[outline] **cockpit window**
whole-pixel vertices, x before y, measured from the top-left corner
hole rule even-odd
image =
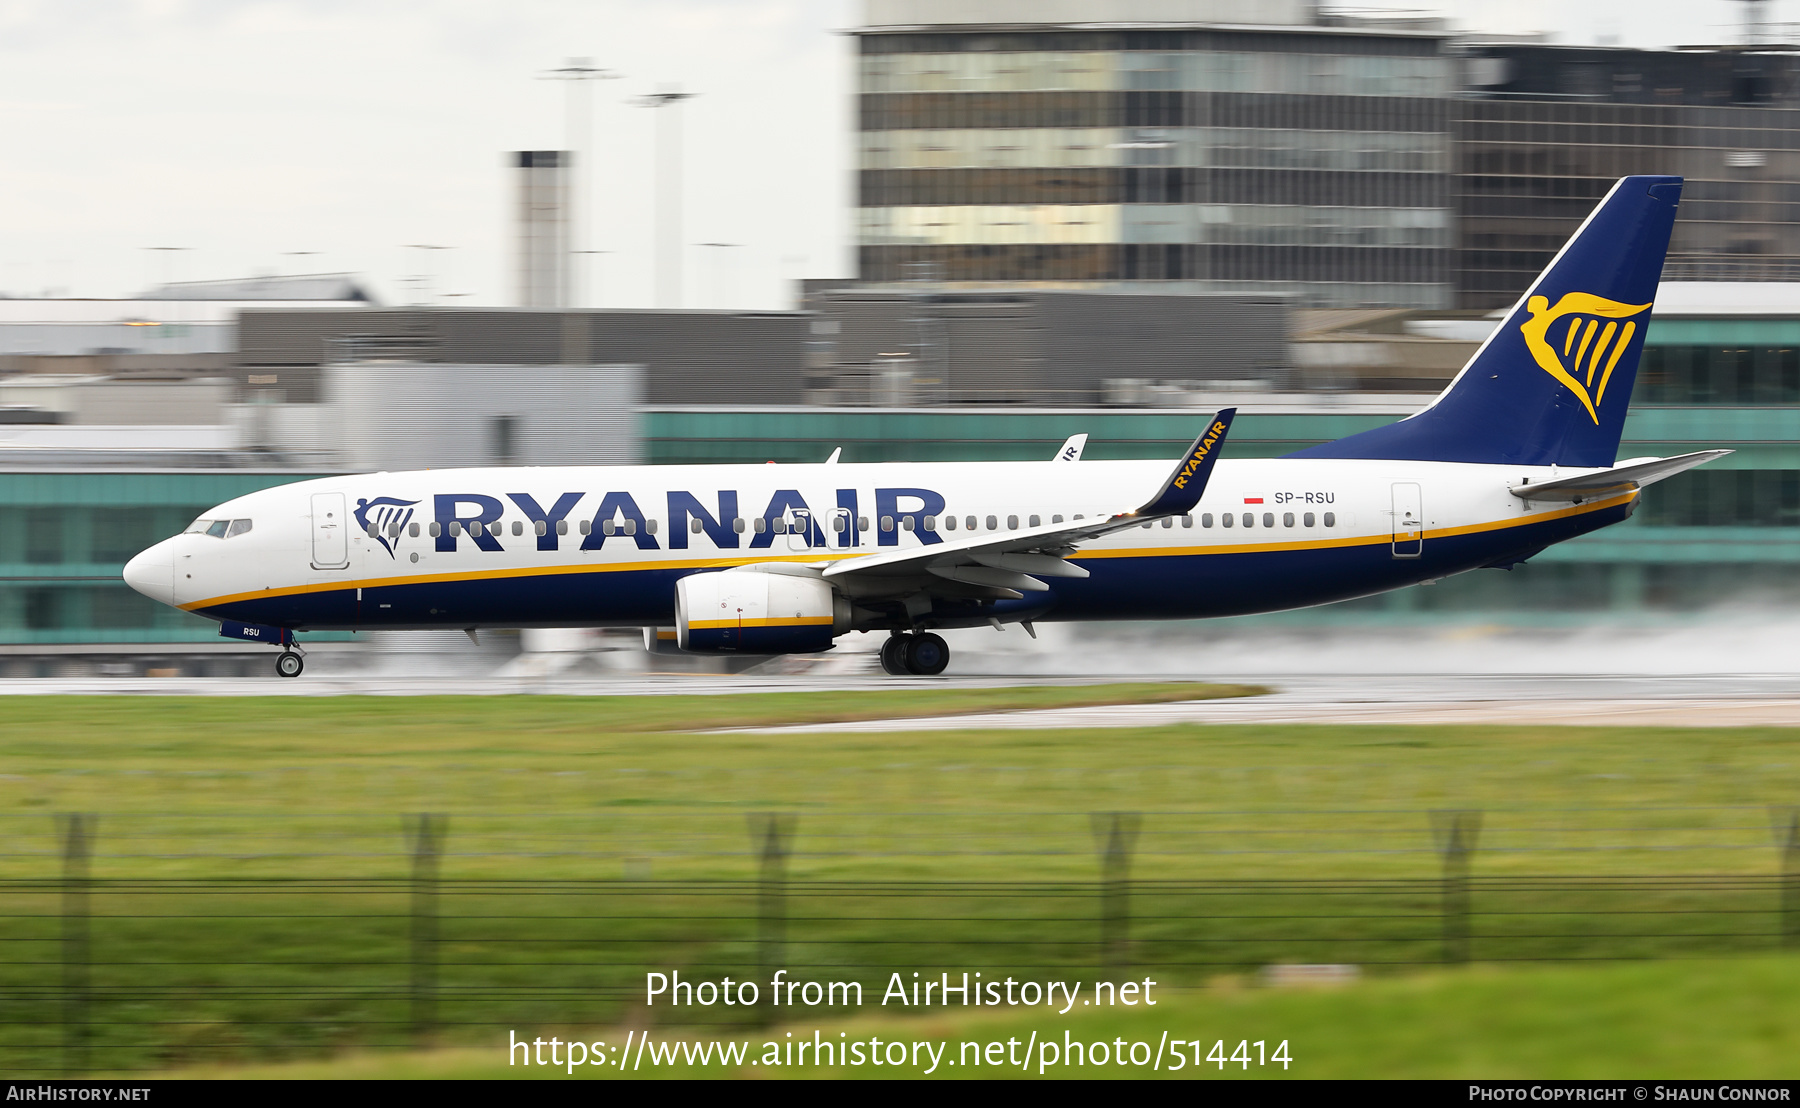
[[[248,519],[237,519],[231,521],[225,537],[230,538],[249,532],[252,528],[252,521]]]
[[[212,522],[207,528],[205,532],[208,536],[215,537],[224,537],[229,526],[230,521],[224,520],[218,520]]]
[[[196,519],[184,530],[183,534],[205,533],[212,521],[205,519]]]

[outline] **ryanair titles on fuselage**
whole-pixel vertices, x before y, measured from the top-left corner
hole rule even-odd
[[[804,534],[810,545],[825,546],[827,532],[837,534],[836,546],[851,548],[869,544],[862,532],[867,526],[857,489],[835,489],[835,501],[822,518],[797,488],[775,490],[752,528],[741,515],[738,490],[717,490],[708,501],[689,491],[671,490],[666,494],[668,550],[688,549],[691,534],[705,534],[718,549],[768,549],[782,533]],[[571,490],[556,497],[547,506],[530,492],[513,492],[499,496],[474,492],[431,494],[429,534],[438,552],[455,552],[465,533],[479,549],[497,553],[504,549],[499,536],[508,501],[532,523],[538,550],[556,551],[570,531],[570,516],[590,494]],[[928,488],[894,487],[874,489],[874,546],[898,546],[901,531],[910,531],[927,545],[944,541],[932,528],[945,509],[945,496]],[[633,542],[639,550],[663,549],[656,525],[629,491],[604,492],[590,518],[583,512],[579,550],[601,550],[609,538]],[[396,552],[387,542],[391,532],[369,513],[378,502],[390,511],[419,503],[391,497],[358,498],[355,517],[361,529],[382,540],[391,557]],[[392,532],[400,532],[408,525],[396,521]]]

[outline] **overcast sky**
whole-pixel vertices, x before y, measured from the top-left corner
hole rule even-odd
[[[439,303],[512,303],[508,151],[564,147],[565,87],[540,75],[577,56],[623,75],[592,86],[596,208],[582,235],[596,262],[584,302],[626,307],[652,304],[654,113],[631,100],[669,86],[700,94],[683,106],[685,300],[688,306],[788,307],[792,279],[850,274],[850,43],[840,32],[858,19],[853,0],[0,0],[0,293],[128,296],[170,274],[177,279],[330,271],[363,272],[390,303],[417,300],[422,276]],[[1582,0],[1458,0],[1436,8],[1465,29],[1554,31],[1559,42],[1662,46],[1734,39],[1742,5],[1734,0]],[[1789,19],[1791,4],[1774,3],[1770,19]]]

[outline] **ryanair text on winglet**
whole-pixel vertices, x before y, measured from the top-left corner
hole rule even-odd
[[[1225,423],[1216,420],[1188,460],[1182,471],[1172,483],[1177,488],[1184,488],[1187,481],[1205,460],[1208,454],[1225,430]]]

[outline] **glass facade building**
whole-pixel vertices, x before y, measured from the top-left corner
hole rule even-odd
[[[1454,70],[1436,34],[1337,31],[1314,27],[1240,32],[1209,28],[1089,32],[1048,26],[1041,30],[919,29],[858,32],[858,262],[860,280],[1115,286],[1155,281],[1159,291],[1287,293],[1302,307],[1450,307],[1452,302],[1451,109]]]
[[[1455,103],[1455,202],[1458,240],[1456,279],[1460,307],[1492,309],[1512,304],[1618,177],[1629,174],[1678,174],[1687,180],[1664,274],[1664,280],[1800,280],[1800,56],[1739,51],[1653,51],[1525,46],[1480,47],[1465,59],[1468,87]]]
[[[287,471],[29,471],[0,472],[0,648],[106,643],[127,644],[220,642],[217,623],[154,602],[130,589],[120,577],[125,563],[143,549],[181,530],[211,506],[240,495],[311,476]]]

